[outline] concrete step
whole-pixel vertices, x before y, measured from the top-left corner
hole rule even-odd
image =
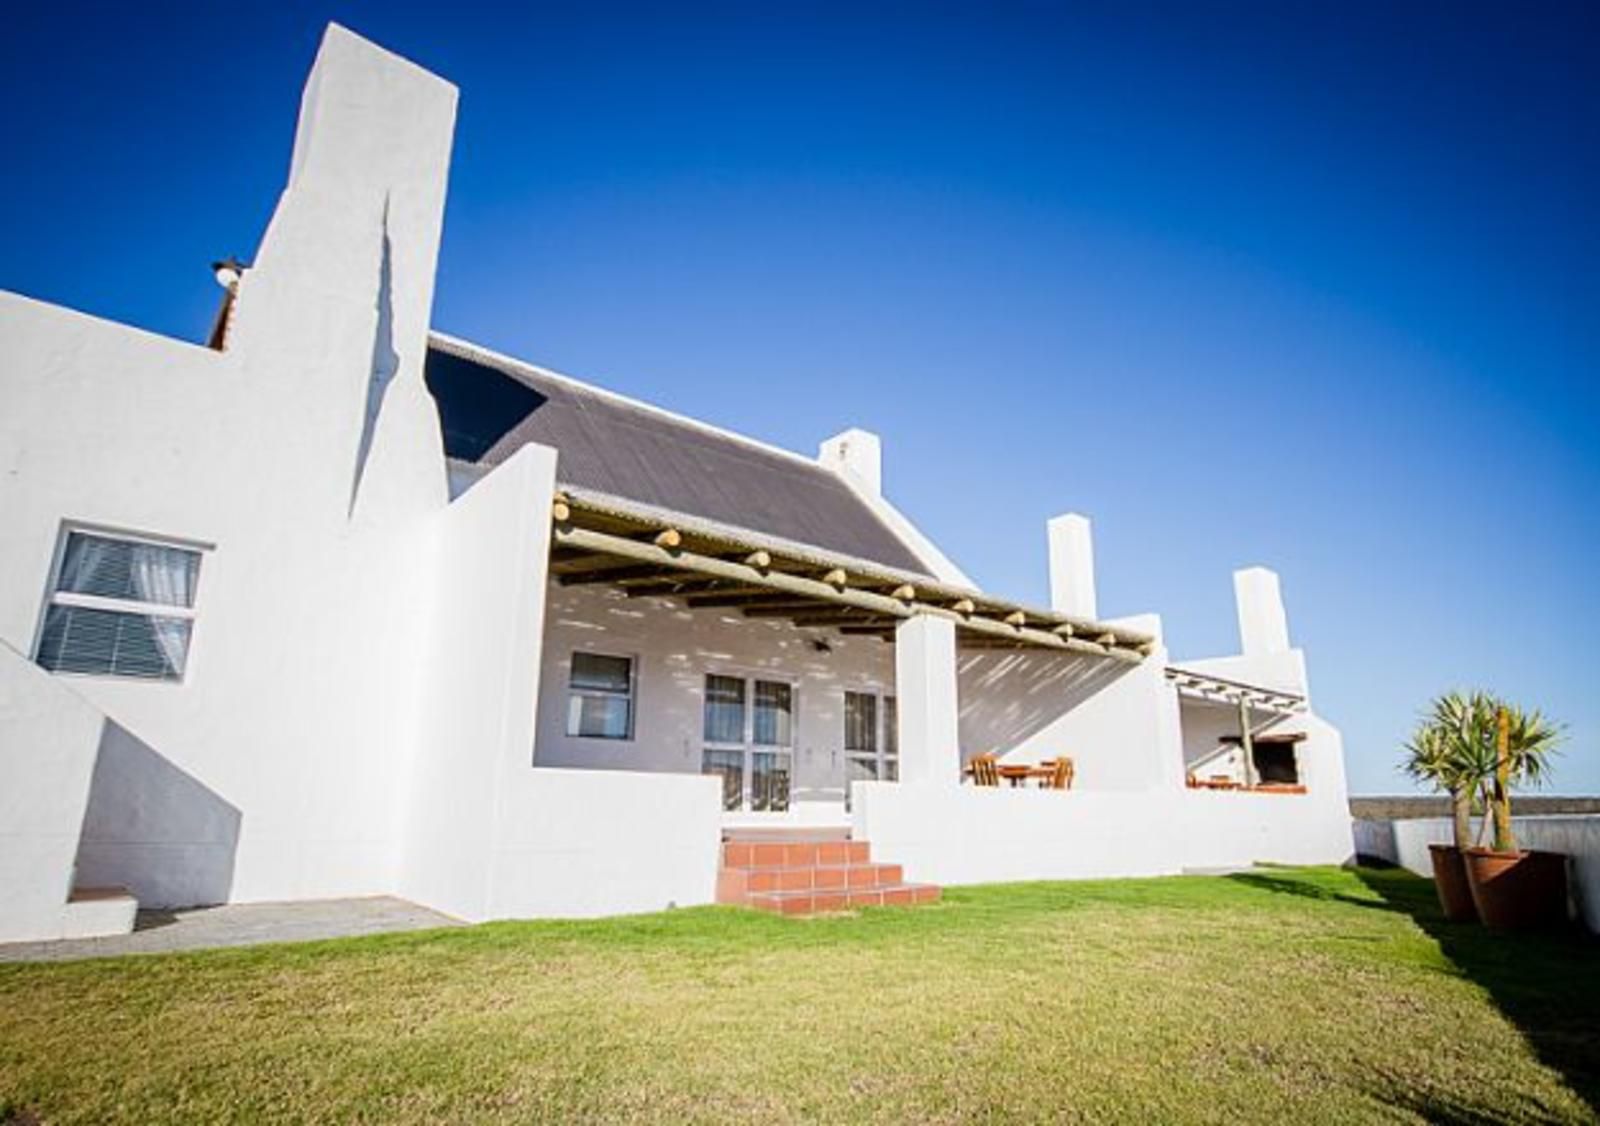
[[[61,938],[81,938],[128,934],[133,931],[137,910],[137,900],[126,888],[74,888],[63,911]]]

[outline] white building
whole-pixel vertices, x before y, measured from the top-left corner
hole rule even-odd
[[[286,187],[252,265],[238,273],[211,345],[168,339],[9,293],[0,294],[0,940],[126,929],[133,907],[394,893],[466,919],[603,914],[713,901],[721,868],[754,860],[721,844],[736,827],[816,828],[844,862],[887,857],[876,896],[794,894],[765,904],[795,910],[917,898],[910,884],[1161,873],[1262,861],[1343,862],[1352,851],[1339,736],[1309,708],[1304,659],[1290,644],[1276,576],[1257,568],[1236,574],[1242,654],[1173,665],[1156,616],[1098,622],[1088,522],[1066,515],[1049,526],[1052,609],[1029,608],[980,591],[882,495],[879,439],[856,429],[823,442],[815,460],[765,445],[431,332],[429,318],[456,103],[453,86],[335,26],[329,29],[307,84]],[[1070,790],[966,784],[962,763],[989,751],[1008,768],[1067,755],[1075,768]]]

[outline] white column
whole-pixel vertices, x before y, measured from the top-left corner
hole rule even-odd
[[[1074,512],[1052,518],[1048,524],[1050,586],[1052,610],[1094,620],[1097,614],[1091,522],[1088,517]]]
[[[896,626],[896,683],[900,777],[903,782],[960,784],[960,761],[955,622],[919,613]]]
[[[1272,570],[1262,567],[1252,567],[1234,572],[1234,585],[1241,651],[1246,657],[1287,652],[1290,648],[1288,629],[1278,575]]]

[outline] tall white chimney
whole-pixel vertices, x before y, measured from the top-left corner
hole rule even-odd
[[[819,462],[836,471],[847,471],[874,494],[882,494],[882,467],[881,440],[877,434],[858,428],[851,428],[824,441],[819,448]]]
[[[1048,522],[1048,531],[1051,608],[1058,612],[1091,619],[1097,618],[1095,579],[1091,524],[1088,517],[1074,512],[1055,517]]]
[[[1288,627],[1278,573],[1263,567],[1252,567],[1235,571],[1233,576],[1241,650],[1247,656],[1281,653],[1290,650]]]

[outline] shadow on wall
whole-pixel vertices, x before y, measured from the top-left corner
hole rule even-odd
[[[106,719],[102,729],[76,861],[75,885],[83,887],[126,886],[144,908],[185,907],[223,903],[229,900],[242,815],[240,811],[119,724]]]
[[[1006,751],[1041,731],[1131,671],[1132,665],[1082,656],[1040,652],[970,652],[959,655],[958,672],[961,695],[959,710],[963,759],[991,750]]]

